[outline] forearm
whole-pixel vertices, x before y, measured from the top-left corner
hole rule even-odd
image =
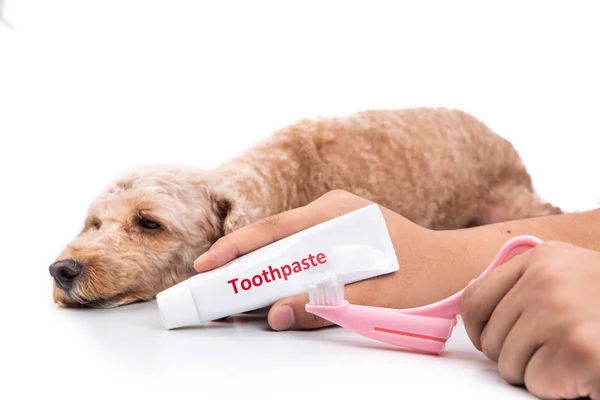
[[[390,213],[388,226],[396,251],[400,266],[399,277],[397,284],[402,308],[427,304],[444,298],[464,288],[470,281],[478,276],[492,261],[504,243],[513,237],[521,235],[533,235],[545,241],[563,241],[582,247],[600,251],[600,209],[589,211],[504,222],[467,229],[440,231],[433,231],[418,227],[396,214]]]
[[[512,237],[523,235],[533,235],[545,241],[562,241],[593,250],[600,251],[600,209],[588,211],[504,222],[472,228],[447,232],[448,236],[452,235],[463,253],[466,262],[477,273],[481,272],[492,259],[503,244]]]

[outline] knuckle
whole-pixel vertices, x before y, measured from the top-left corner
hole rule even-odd
[[[537,245],[528,252],[529,260],[531,264],[544,263],[548,259],[550,254],[554,253],[559,245],[560,247],[560,242],[550,241],[546,241]]]
[[[472,295],[473,290],[473,286],[469,285],[464,291],[459,301],[459,306],[462,312],[463,311],[468,311],[469,306]]]
[[[542,261],[546,263],[556,260],[564,259],[565,256],[568,257],[574,249],[582,249],[570,243],[560,241],[556,241],[550,240],[539,244],[531,251],[532,259],[535,261]]]
[[[572,294],[566,289],[562,287],[558,287],[549,292],[540,292],[537,302],[540,304],[540,308],[544,308],[553,315],[567,315],[575,306]]]
[[[524,375],[518,375],[517,370],[513,366],[515,361],[511,360],[500,358],[498,362],[498,372],[501,377],[508,383],[514,385],[522,385],[524,382]]]
[[[550,240],[542,243],[535,247],[541,252],[546,253],[557,251],[559,251],[564,248],[566,244],[563,242]]]
[[[556,287],[561,282],[562,276],[562,272],[560,268],[548,258],[537,258],[531,262],[527,272],[529,276],[528,277],[534,281],[535,287],[539,290],[549,290]]]
[[[239,246],[235,239],[230,237],[224,236],[215,241],[209,250],[212,251],[216,251],[232,259],[238,257],[240,254]]]
[[[484,329],[480,337],[481,350],[486,357],[493,361],[498,361],[499,349],[498,350],[497,340],[495,340],[494,335],[490,334],[488,330]]]
[[[587,386],[588,386],[588,397],[592,399],[600,399],[600,372],[596,372],[600,370],[600,368],[598,368],[595,373],[595,375],[591,377]]]
[[[600,354],[599,348],[591,334],[594,330],[584,323],[577,323],[571,325],[564,333],[562,339],[563,344],[566,348],[567,351],[575,356],[588,359],[587,358],[595,356],[598,357]]]
[[[471,285],[466,288],[461,297],[459,303],[459,307],[463,320],[465,320],[465,323],[474,319],[474,317],[476,314],[476,303],[473,302],[473,298],[475,297],[476,293],[476,286]]]
[[[210,249],[221,248],[225,246],[226,246],[227,242],[228,242],[229,238],[225,236],[221,236],[211,245]]]

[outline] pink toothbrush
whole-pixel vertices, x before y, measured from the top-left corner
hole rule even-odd
[[[316,285],[312,285],[309,290],[309,302],[305,307],[306,311],[359,334],[379,341],[429,353],[439,354],[444,350],[446,342],[450,337],[458,315],[460,298],[465,289],[443,300],[425,306],[407,309],[395,309],[353,305],[344,299],[344,285],[337,283],[336,275],[331,275],[328,279]],[[477,279],[516,256],[543,242],[534,236],[517,236],[506,242],[500,250],[492,262]]]

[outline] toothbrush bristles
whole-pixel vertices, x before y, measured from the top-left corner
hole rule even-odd
[[[308,293],[309,295],[309,300],[311,304],[318,305],[332,306],[341,305],[344,301],[344,285],[337,283],[329,283],[327,284],[319,284],[311,286]]]

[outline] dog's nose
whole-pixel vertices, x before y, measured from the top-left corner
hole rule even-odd
[[[49,268],[50,275],[53,277],[57,285],[61,288],[65,290],[71,289],[77,276],[81,273],[82,269],[82,265],[74,260],[70,259],[65,259],[56,262],[52,264]]]

